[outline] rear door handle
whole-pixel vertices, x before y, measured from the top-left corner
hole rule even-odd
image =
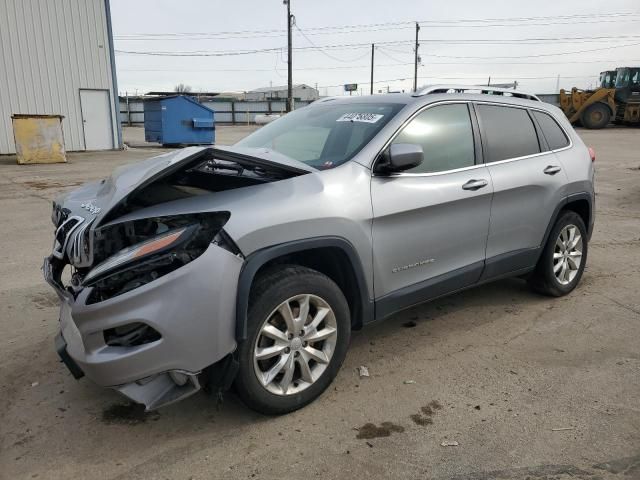
[[[552,165],[548,165],[543,171],[545,174],[550,175],[554,175],[559,172],[561,171],[561,167]]]
[[[477,190],[481,188],[486,187],[488,184],[487,180],[483,179],[472,179],[465,183],[462,187],[462,189],[467,190]]]

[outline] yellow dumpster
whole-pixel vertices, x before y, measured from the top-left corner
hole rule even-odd
[[[15,143],[18,164],[49,163],[57,163],[66,162],[66,155],[62,130],[62,115],[43,115],[13,114],[12,118]]]

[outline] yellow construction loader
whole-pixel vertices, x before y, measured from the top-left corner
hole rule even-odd
[[[590,129],[597,129],[604,128],[612,121],[617,124],[622,124],[640,126],[640,67],[622,67],[612,71],[601,72],[599,88],[592,90],[582,90],[574,87],[570,92],[560,89],[560,106],[572,124],[579,124]]]

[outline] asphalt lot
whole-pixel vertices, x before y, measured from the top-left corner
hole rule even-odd
[[[355,333],[345,364],[333,385],[319,400],[302,410],[283,417],[263,417],[248,410],[229,394],[221,407],[203,393],[147,416],[131,407],[116,393],[73,378],[58,361],[52,345],[57,326],[57,298],[41,277],[40,264],[51,248],[50,200],[60,192],[105,175],[117,166],[165,151],[152,148],[134,148],[121,152],[70,154],[69,164],[17,166],[11,157],[0,157],[0,243],[4,257],[0,267],[0,478],[95,479],[333,478],[516,479],[606,479],[640,479],[640,167],[640,130],[613,128],[579,133],[597,152],[597,218],[586,271],[580,286],[569,296],[554,300],[531,293],[521,280],[504,280],[402,312],[385,322]],[[225,135],[218,129],[219,143],[243,134],[231,126]],[[367,365],[371,377],[359,378],[356,368]],[[458,446],[442,446],[443,441],[458,442]]]

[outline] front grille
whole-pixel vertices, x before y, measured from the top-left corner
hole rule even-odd
[[[71,234],[80,224],[84,222],[84,218],[77,216],[72,216],[63,222],[56,230],[53,250],[53,254],[56,258],[63,259],[66,248]]]
[[[90,227],[94,219],[87,222],[85,219],[79,216],[72,216],[65,220],[56,230],[52,255],[61,260],[66,260],[76,268],[80,268],[90,266],[91,262]]]
[[[90,227],[93,221],[91,220],[78,227],[72,235],[73,238],[70,242],[67,251],[70,263],[76,267],[79,268],[90,266],[91,262],[90,247]]]

